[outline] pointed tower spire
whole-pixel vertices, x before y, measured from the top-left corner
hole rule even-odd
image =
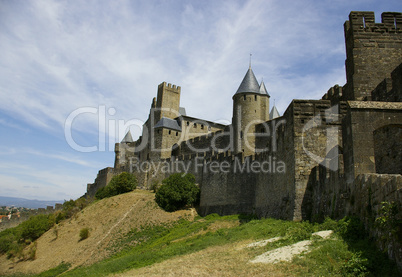
[[[272,109],[271,110],[270,115],[269,113],[269,118],[270,120],[274,119],[278,117],[280,117],[280,115],[275,105],[274,105]]]
[[[269,98],[270,96],[266,88],[263,79],[260,85],[259,92],[259,93],[265,95],[265,94],[268,95]]]
[[[259,93],[260,87],[256,78],[251,68],[249,68],[238,89],[236,93],[236,94],[245,93]]]
[[[121,142],[122,143],[126,143],[133,142],[133,140],[130,130],[129,130]]]

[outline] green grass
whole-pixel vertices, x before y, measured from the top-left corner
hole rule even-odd
[[[88,267],[81,267],[68,271],[66,265],[61,265],[52,271],[45,272],[38,276],[99,276],[106,276],[112,273],[116,273],[147,266],[178,256],[200,251],[209,247],[251,239],[256,240],[280,236],[284,238],[261,249],[244,250],[257,255],[272,248],[291,244],[298,241],[311,238],[313,232],[329,229],[335,229],[337,239],[333,240],[314,239],[313,245],[317,248],[308,254],[294,259],[292,263],[295,267],[293,274],[304,276],[398,276],[395,265],[387,259],[383,253],[378,252],[373,244],[364,235],[352,233],[362,228],[357,221],[348,219],[338,222],[327,220],[321,224],[313,224],[306,222],[296,222],[267,219],[258,220],[250,217],[238,216],[224,216],[210,215],[204,218],[198,217],[192,222],[181,220],[171,225],[150,227],[144,226],[139,230],[133,230],[123,239],[116,242],[111,248],[121,251],[112,257]],[[225,221],[242,222],[239,226],[228,228],[223,228],[213,232],[209,231],[208,225]],[[286,268],[286,264],[277,266]],[[134,241],[135,246],[129,244]]]

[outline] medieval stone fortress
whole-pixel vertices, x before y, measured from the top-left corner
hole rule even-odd
[[[115,167],[100,170],[94,184],[88,184],[87,196],[93,196],[98,189],[106,185],[114,175],[125,171],[134,173],[143,187],[148,189],[174,172],[193,173],[201,189],[199,213],[203,215],[214,213],[222,215],[243,213],[292,220],[318,220],[326,216],[338,218],[352,214],[359,216],[366,224],[377,214],[383,200],[397,204],[398,218],[402,218],[402,12],[384,12],[381,16],[381,23],[375,23],[374,12],[351,12],[344,26],[346,49],[346,71],[347,83],[343,86],[335,85],[319,100],[293,100],[281,117],[275,107],[270,109],[270,97],[264,84],[257,81],[250,65],[237,91],[233,92],[233,115],[231,124],[225,125],[187,116],[185,109],[180,106],[181,87],[163,82],[158,86],[157,97],[152,100],[149,116],[143,127],[142,136],[134,142],[129,132],[115,147]],[[401,260],[402,254],[394,247],[395,255]]]

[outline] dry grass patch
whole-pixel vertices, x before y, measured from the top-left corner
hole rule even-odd
[[[29,274],[42,272],[50,269],[56,267],[63,262],[71,264],[72,268],[82,265],[87,266],[102,260],[119,251],[119,249],[111,247],[114,242],[120,239],[133,229],[140,229],[144,226],[151,226],[163,224],[176,221],[181,218],[187,218],[191,220],[195,215],[189,210],[178,211],[173,213],[168,213],[159,208],[154,201],[154,193],[138,190],[136,191],[116,196],[98,201],[90,205],[70,219],[63,221],[51,229],[37,240],[36,259],[31,261],[26,261],[17,263],[7,259],[5,255],[0,257],[0,275],[20,273]],[[87,239],[80,241],[79,233],[82,228],[88,228],[90,235]]]
[[[239,243],[234,243],[221,246],[215,246],[190,254],[176,257],[147,267],[131,270],[124,273],[112,275],[110,276],[118,277],[141,276],[267,276],[267,274],[274,276],[294,276],[284,267],[271,265],[257,264],[251,264],[247,262],[254,256],[248,251],[239,251]]]

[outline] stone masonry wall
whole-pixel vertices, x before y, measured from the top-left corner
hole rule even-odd
[[[376,173],[385,174],[402,174],[402,124],[400,125],[389,125],[378,129],[374,131],[373,135],[374,147],[374,153]]]
[[[103,187],[104,187],[109,183],[111,179],[116,173],[114,169],[110,167],[108,167],[99,171],[94,183],[92,184],[88,184],[87,186],[87,190],[86,197],[89,198],[93,198],[95,195],[97,190],[98,190]]]
[[[399,268],[402,269],[402,234],[394,232],[388,228],[383,228],[375,224],[375,220],[381,215],[380,209],[383,202],[395,203],[397,213],[393,220],[401,222],[402,218],[402,176],[399,174],[394,175],[386,174],[362,174],[357,177],[351,186],[351,195],[349,203],[344,208],[344,213],[358,216],[365,224],[371,235],[374,239],[377,245],[383,250],[387,252],[389,257],[396,262]],[[399,226],[400,231],[402,226]]]
[[[348,101],[348,111],[342,125],[344,146],[345,180],[347,184],[351,184],[359,174],[368,173],[376,173],[374,146],[374,139],[373,132],[378,129],[388,125],[402,125],[402,103],[398,102],[376,102]]]
[[[372,91],[371,95],[372,101],[398,102],[402,102],[402,62],[391,74],[391,78],[386,78]]]
[[[363,100],[366,96],[370,100],[372,90],[383,80],[388,77],[389,73],[402,62],[402,13],[382,13],[382,23],[375,23],[374,12],[351,12],[349,16],[349,21],[346,21],[344,27],[347,59],[346,60],[346,67],[347,83],[344,88],[343,100]]]

